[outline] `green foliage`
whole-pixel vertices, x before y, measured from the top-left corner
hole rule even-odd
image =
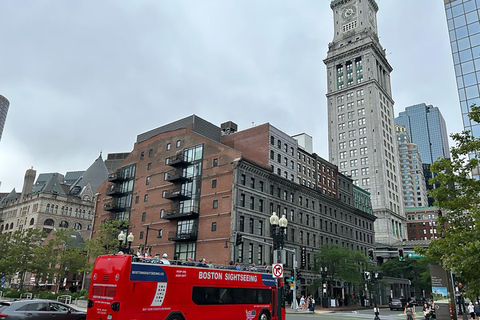
[[[438,207],[442,208],[442,215],[439,219],[439,226],[446,226],[440,230],[441,237],[432,241],[425,253],[434,260],[440,261],[447,270],[452,271],[464,280],[466,295],[472,297],[480,296],[480,279],[478,275],[478,261],[480,261],[480,240],[479,236],[480,225],[476,222],[480,221],[480,182],[471,177],[471,172],[478,170],[479,162],[478,156],[468,156],[477,154],[480,149],[480,139],[473,137],[469,131],[450,135],[455,142],[455,146],[451,148],[451,159],[440,159],[432,165],[431,170],[437,175],[429,182],[439,184],[438,188],[431,191],[430,195],[434,197]],[[469,116],[473,123],[480,123],[480,108],[474,105],[471,109]]]
[[[326,275],[327,281],[333,279],[350,283],[357,286],[363,283],[363,271],[369,271],[373,270],[373,266],[363,252],[349,249],[335,244],[326,244],[320,247],[320,251],[315,254],[314,259],[314,263],[311,270],[321,276],[321,268],[327,268]],[[317,288],[322,285],[320,280],[314,282],[312,288]]]
[[[430,264],[433,262],[428,258],[407,258],[402,261],[395,259],[390,259],[384,262],[380,267],[383,274],[385,276],[409,279],[411,282],[412,287],[429,292],[431,291],[430,270]]]
[[[117,238],[119,231],[125,229],[128,225],[128,221],[120,220],[105,220],[99,227],[93,239],[88,239],[86,242],[86,249],[87,255],[89,262],[85,267],[84,271],[88,272],[92,269],[95,258],[100,255],[108,254],[112,254],[118,252],[118,248],[119,244]]]

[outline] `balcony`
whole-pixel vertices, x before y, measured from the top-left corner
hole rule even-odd
[[[126,180],[123,176],[120,170],[118,170],[114,173],[112,173],[108,175],[108,180],[109,182],[122,181]]]
[[[182,168],[183,167],[187,167],[191,162],[187,160],[185,160],[183,153],[173,156],[168,158],[168,165],[172,166],[173,167],[178,167]]]
[[[192,192],[190,191],[184,190],[180,188],[175,188],[177,189],[168,190],[166,191],[165,196],[166,199],[174,200],[178,200],[180,201],[184,200],[188,200],[192,198]]]
[[[166,174],[166,176],[165,180],[174,183],[179,183],[190,182],[192,179],[184,175],[183,169],[175,169],[170,171],[169,170]]]
[[[197,238],[197,229],[195,225],[192,229],[193,230],[174,231],[170,231],[168,234],[168,240],[171,241],[195,241]]]
[[[118,196],[124,194],[124,192],[120,190],[120,187],[114,184],[109,184],[106,190],[106,195],[109,196]]]
[[[170,220],[176,219],[193,218],[199,217],[198,216],[198,208],[195,206],[189,206],[185,207],[180,210],[178,205],[174,206],[172,206],[172,208],[168,213],[167,211],[166,215],[162,218]]]
[[[104,205],[104,210],[107,211],[115,212],[124,210],[124,208],[119,207],[116,201],[113,201],[105,204]]]

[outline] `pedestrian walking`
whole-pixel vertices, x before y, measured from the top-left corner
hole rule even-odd
[[[373,311],[374,311],[374,316],[375,314],[374,320],[380,320],[379,315],[379,309],[376,304],[377,303],[375,303]]]

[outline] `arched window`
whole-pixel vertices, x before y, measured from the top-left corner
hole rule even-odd
[[[69,225],[67,221],[64,220],[60,222],[59,227],[66,228],[68,228]]]
[[[48,213],[50,209],[50,204],[47,204],[46,207],[46,212]]]
[[[61,209],[61,215],[64,215],[64,206],[62,206]]]
[[[44,221],[44,225],[53,226],[54,226],[54,221],[51,219],[47,219]]]
[[[73,228],[76,230],[82,230],[82,225],[79,223],[74,223]]]
[[[10,225],[10,230],[13,229],[13,221]]]
[[[69,210],[69,214],[71,217],[72,213],[72,209],[70,206]]]
[[[56,205],[55,208],[54,213],[57,214],[58,212],[58,205]]]
[[[31,218],[30,223],[31,226],[34,225],[34,218]]]
[[[9,225],[7,223],[5,226],[5,230],[8,230]]]

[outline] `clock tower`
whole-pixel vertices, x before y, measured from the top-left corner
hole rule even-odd
[[[393,70],[387,60],[385,52],[379,42],[376,16],[379,8],[375,0],[333,0],[330,4],[334,19],[334,32],[333,41],[329,43],[327,57],[324,61],[327,69],[327,86],[329,153],[330,161],[338,166],[340,172],[351,177],[355,185],[370,192],[373,210],[377,218],[375,222],[375,242],[389,245],[407,238],[406,229],[406,219],[404,214],[400,172],[394,121],[394,103],[391,91],[390,74]]]

